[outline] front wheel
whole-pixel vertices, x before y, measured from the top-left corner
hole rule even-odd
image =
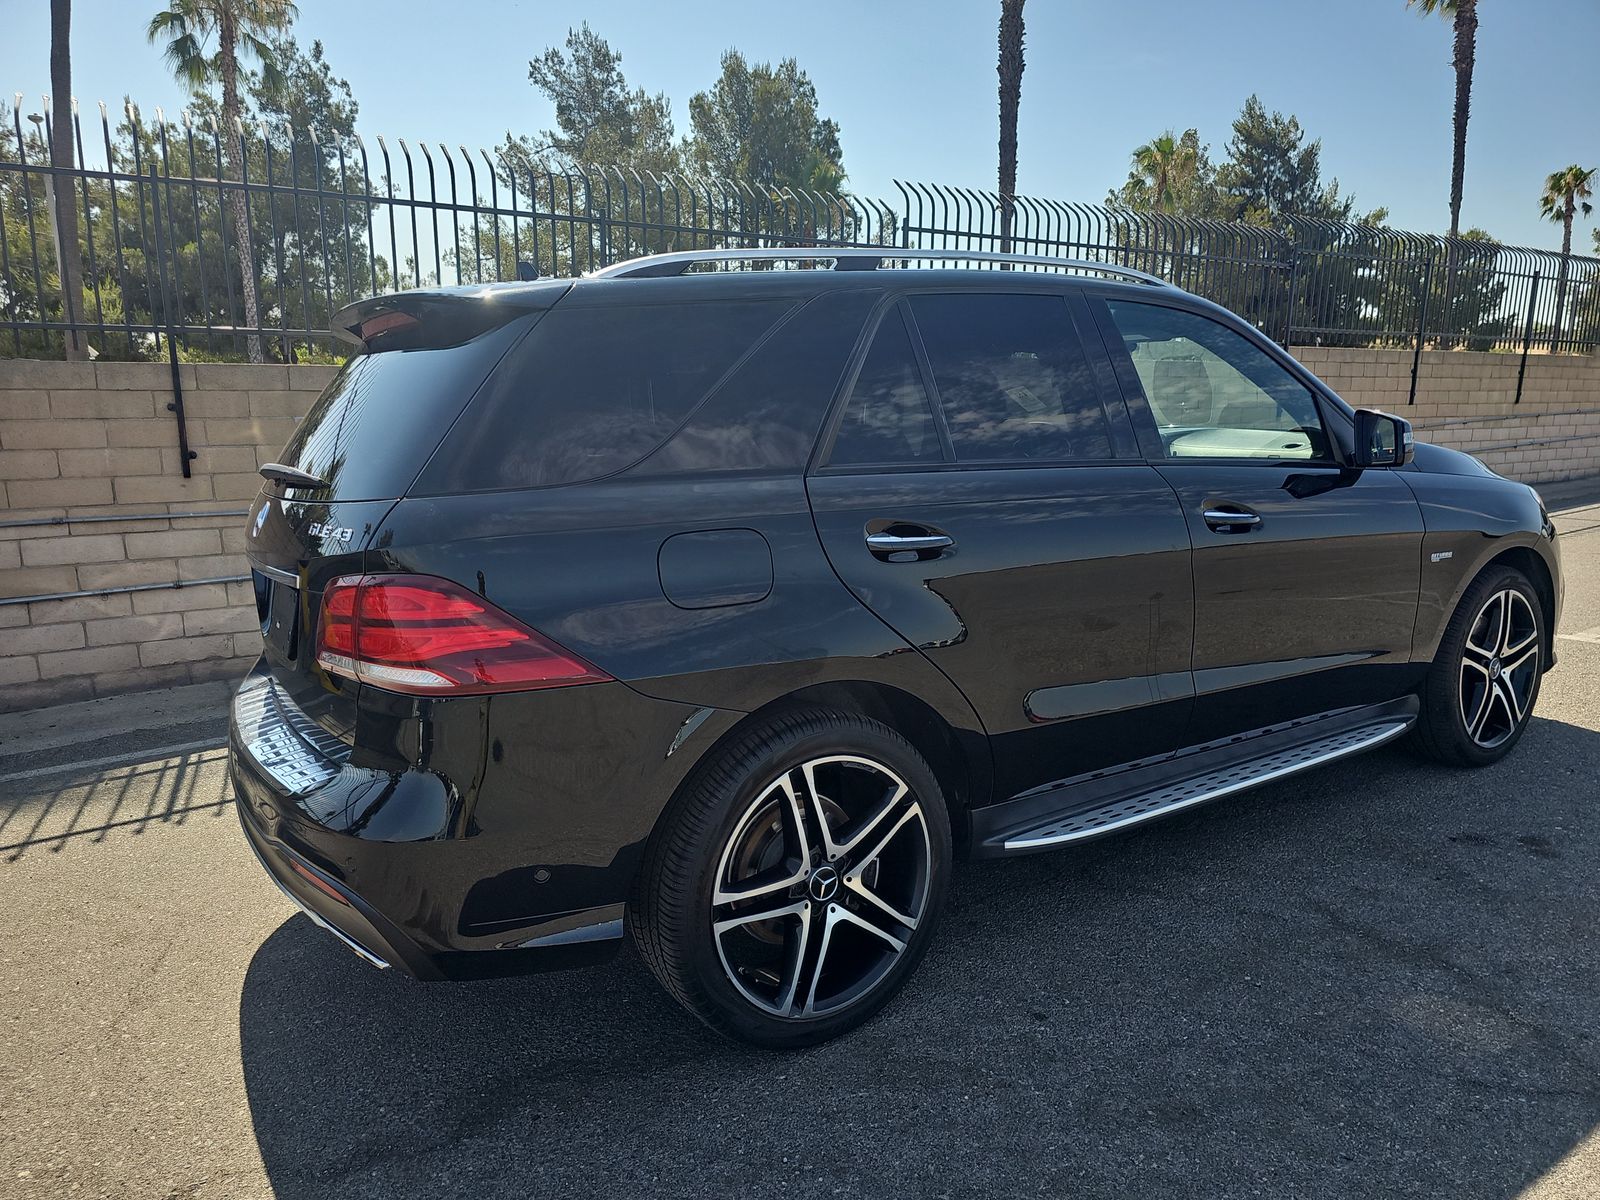
[[[1421,694],[1422,708],[1415,730],[1415,743],[1427,756],[1456,766],[1481,766],[1496,762],[1511,750],[1524,733],[1540,689],[1546,633],[1541,602],[1527,577],[1512,567],[1498,567],[1479,577],[1467,590],[1447,628]]]
[[[854,714],[817,711],[786,716],[742,738],[701,770],[679,799],[646,859],[630,914],[630,929],[646,963],[674,998],[713,1028],[744,1041],[773,1048],[807,1045],[839,1035],[866,1020],[897,992],[923,955],[942,906],[951,862],[949,819],[940,787],[918,752],[895,731]]]

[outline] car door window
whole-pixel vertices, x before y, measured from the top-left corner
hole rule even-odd
[[[913,296],[909,303],[928,358],[939,403],[957,462],[1049,462],[1111,459],[1111,426],[1063,297],[1053,295],[962,292]]]
[[[1327,438],[1313,393],[1270,355],[1237,332],[1202,315],[1169,307],[1112,299],[1106,304],[1133,364],[1158,431],[1165,456],[1172,459],[1206,459],[1324,460],[1329,457]]]
[[[944,456],[931,405],[899,305],[885,313],[854,385],[829,457],[829,465],[887,465],[943,462]]]

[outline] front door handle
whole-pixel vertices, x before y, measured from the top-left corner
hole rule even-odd
[[[1203,512],[1203,517],[1208,526],[1215,531],[1228,533],[1245,532],[1252,528],[1259,526],[1262,522],[1261,516],[1240,506],[1209,508]]]
[[[887,554],[905,551],[941,550],[955,545],[952,537],[943,534],[901,535],[881,532],[866,534],[866,543],[874,553]]]

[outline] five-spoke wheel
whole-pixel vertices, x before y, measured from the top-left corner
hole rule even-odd
[[[1494,593],[1482,606],[1467,633],[1461,658],[1460,711],[1469,735],[1479,746],[1492,749],[1511,736],[1520,726],[1532,696],[1540,670],[1540,634],[1534,607],[1520,590],[1508,586]]]
[[[1454,765],[1477,766],[1490,764],[1509,752],[1527,726],[1539,690],[1547,641],[1542,600],[1525,574],[1507,565],[1486,570],[1466,589],[1447,627],[1421,691],[1422,709],[1415,728],[1415,744],[1429,756]]]
[[[866,1019],[893,995],[921,957],[939,912],[950,864],[949,820],[941,788],[918,752],[899,733],[857,714],[809,711],[791,714],[753,731],[718,755],[685,787],[662,837],[652,843],[630,911],[630,927],[646,963],[673,995],[715,1029],[767,1046],[800,1046],[833,1037]]]
[[[808,1017],[852,1004],[885,979],[920,922],[928,900],[932,848],[922,803],[904,780],[885,764],[857,755],[834,755],[806,761],[784,772],[758,794],[734,829],[719,862],[712,900],[712,928],[721,961],[730,981],[753,1005],[780,1017]]]

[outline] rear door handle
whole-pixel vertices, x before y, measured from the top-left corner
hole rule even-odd
[[[866,535],[866,543],[873,552],[886,554],[902,551],[918,551],[944,549],[954,545],[954,539],[945,534],[900,535],[885,533],[874,533]]]
[[[1203,517],[1208,526],[1216,532],[1242,532],[1262,524],[1262,518],[1255,513],[1238,506],[1227,508],[1208,508],[1203,513]]]

